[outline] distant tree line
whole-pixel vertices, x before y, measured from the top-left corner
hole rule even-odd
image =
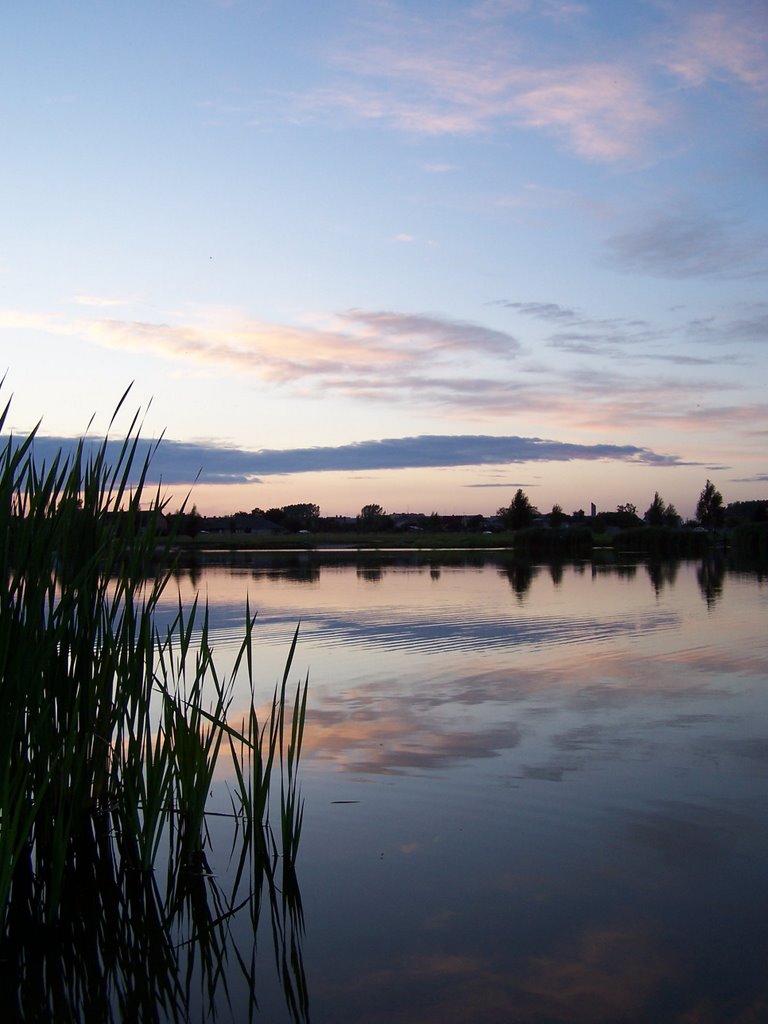
[[[252,514],[261,514],[268,520],[293,532],[299,532],[303,530],[310,531],[317,528],[320,518],[320,507],[313,503],[299,503],[287,505],[279,508],[271,508],[262,513],[260,509],[255,509]]]
[[[587,517],[583,509],[575,510],[569,516],[558,503],[547,513],[541,513],[522,488],[518,488],[508,505],[500,507],[494,516],[409,513],[389,513],[378,503],[365,504],[356,516],[322,517],[319,505],[310,502],[296,503],[264,510],[258,508],[225,516],[202,517],[195,506],[188,512],[178,512],[171,516],[179,533],[193,537],[202,531],[215,529],[220,532],[279,532],[370,533],[396,531],[451,532],[525,531],[534,528],[559,531],[579,527],[593,531],[625,531],[650,527],[660,529],[678,529],[684,526],[716,530],[748,523],[768,523],[768,500],[738,501],[726,506],[721,493],[708,478],[699,496],[694,520],[685,524],[673,504],[667,504],[657,491],[642,516],[631,501],[617,505],[616,510]]]

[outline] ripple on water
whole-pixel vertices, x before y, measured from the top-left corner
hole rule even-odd
[[[340,615],[306,616],[299,629],[302,642],[321,647],[363,646],[384,651],[410,651],[417,653],[476,652],[530,646],[554,647],[573,644],[601,644],[621,636],[641,637],[653,633],[674,629],[679,621],[673,613],[657,612],[640,618],[617,616],[613,618],[529,616],[524,619],[470,614],[460,619],[452,617],[412,618],[399,615],[393,610],[391,617],[361,616],[355,619]],[[254,636],[257,640],[269,644],[282,644],[290,641],[296,624],[285,616],[257,618]],[[242,626],[210,630],[217,647],[236,648],[242,641]]]

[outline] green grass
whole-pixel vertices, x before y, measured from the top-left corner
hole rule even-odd
[[[136,465],[137,421],[134,417],[115,465],[106,464],[106,441],[92,450],[81,444],[74,455],[41,466],[34,460],[34,433],[18,439],[5,435],[0,451],[0,697],[0,983],[6,1019],[97,1019],[89,1001],[101,990],[100,1020],[133,1013],[131,992],[145,991],[146,1003],[183,1020],[191,975],[188,964],[196,958],[211,993],[227,984],[228,921],[237,906],[259,910],[265,885],[276,941],[292,946],[286,996],[297,1018],[306,1010],[306,993],[297,949],[302,921],[295,871],[303,809],[297,776],[308,683],[299,684],[293,703],[286,696],[296,637],[266,720],[260,723],[254,705],[238,727],[227,720],[235,686],[245,672],[253,696],[252,616],[246,607],[243,641],[232,673],[221,679],[214,662],[207,609],[180,607],[172,627],[160,633],[154,620],[158,602],[170,578],[175,538],[162,534],[163,500],[146,486],[149,461]],[[239,840],[240,864],[231,893],[225,893],[207,872],[208,805],[215,767],[221,756],[233,759],[232,820]],[[279,828],[270,824],[270,794],[280,803]],[[290,895],[277,899],[279,863]],[[154,875],[159,858],[167,868],[164,885]],[[236,951],[237,968],[247,972],[247,959]],[[183,921],[190,929],[183,943],[176,933]],[[149,975],[143,946],[154,949]],[[9,406],[0,413],[2,431]]]

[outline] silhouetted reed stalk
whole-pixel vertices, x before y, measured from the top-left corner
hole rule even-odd
[[[155,627],[155,611],[172,569],[172,538],[164,535],[163,501],[156,491],[144,512],[150,456],[137,465],[138,428],[135,416],[113,466],[107,463],[107,439],[92,451],[82,441],[71,458],[58,454],[48,466],[34,462],[34,436],[6,438],[0,452],[0,776],[0,996],[13,1019],[186,1020],[193,974],[207,991],[206,1013],[214,1013],[216,991],[227,994],[229,953],[252,985],[254,960],[231,943],[232,917],[250,912],[253,937],[266,888],[278,963],[290,1011],[297,1020],[306,1016],[307,1000],[300,950],[303,923],[294,867],[303,816],[297,773],[306,704],[306,681],[289,711],[286,690],[297,638],[293,637],[284,677],[261,724],[253,706],[253,619],[247,606],[243,641],[230,677],[221,680],[214,664],[207,610],[181,608],[164,636]],[[222,744],[230,751],[235,775],[232,822],[240,854],[229,895],[210,874],[206,857],[207,805]],[[245,664],[252,700],[240,730],[226,723],[236,681]],[[269,823],[270,790],[280,791],[280,848]],[[161,857],[167,865],[164,896],[153,872]],[[283,863],[282,891],[279,899],[275,870]],[[0,431],[7,420],[8,405],[0,415]]]

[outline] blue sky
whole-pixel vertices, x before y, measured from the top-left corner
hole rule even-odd
[[[155,467],[174,502],[199,474],[192,498],[208,513],[315,500],[324,514],[355,513],[369,501],[393,511],[492,512],[522,486],[539,508],[612,508],[629,500],[646,509],[656,490],[689,516],[707,477],[731,500],[768,496],[768,228],[767,205],[768,11],[763,2],[480,0],[476,2],[174,2],[53,2],[6,5],[0,16],[0,347],[13,428],[22,432],[42,417],[41,432],[54,439],[103,431],[125,386],[133,382],[126,412],[141,407],[146,438],[166,437]]]

